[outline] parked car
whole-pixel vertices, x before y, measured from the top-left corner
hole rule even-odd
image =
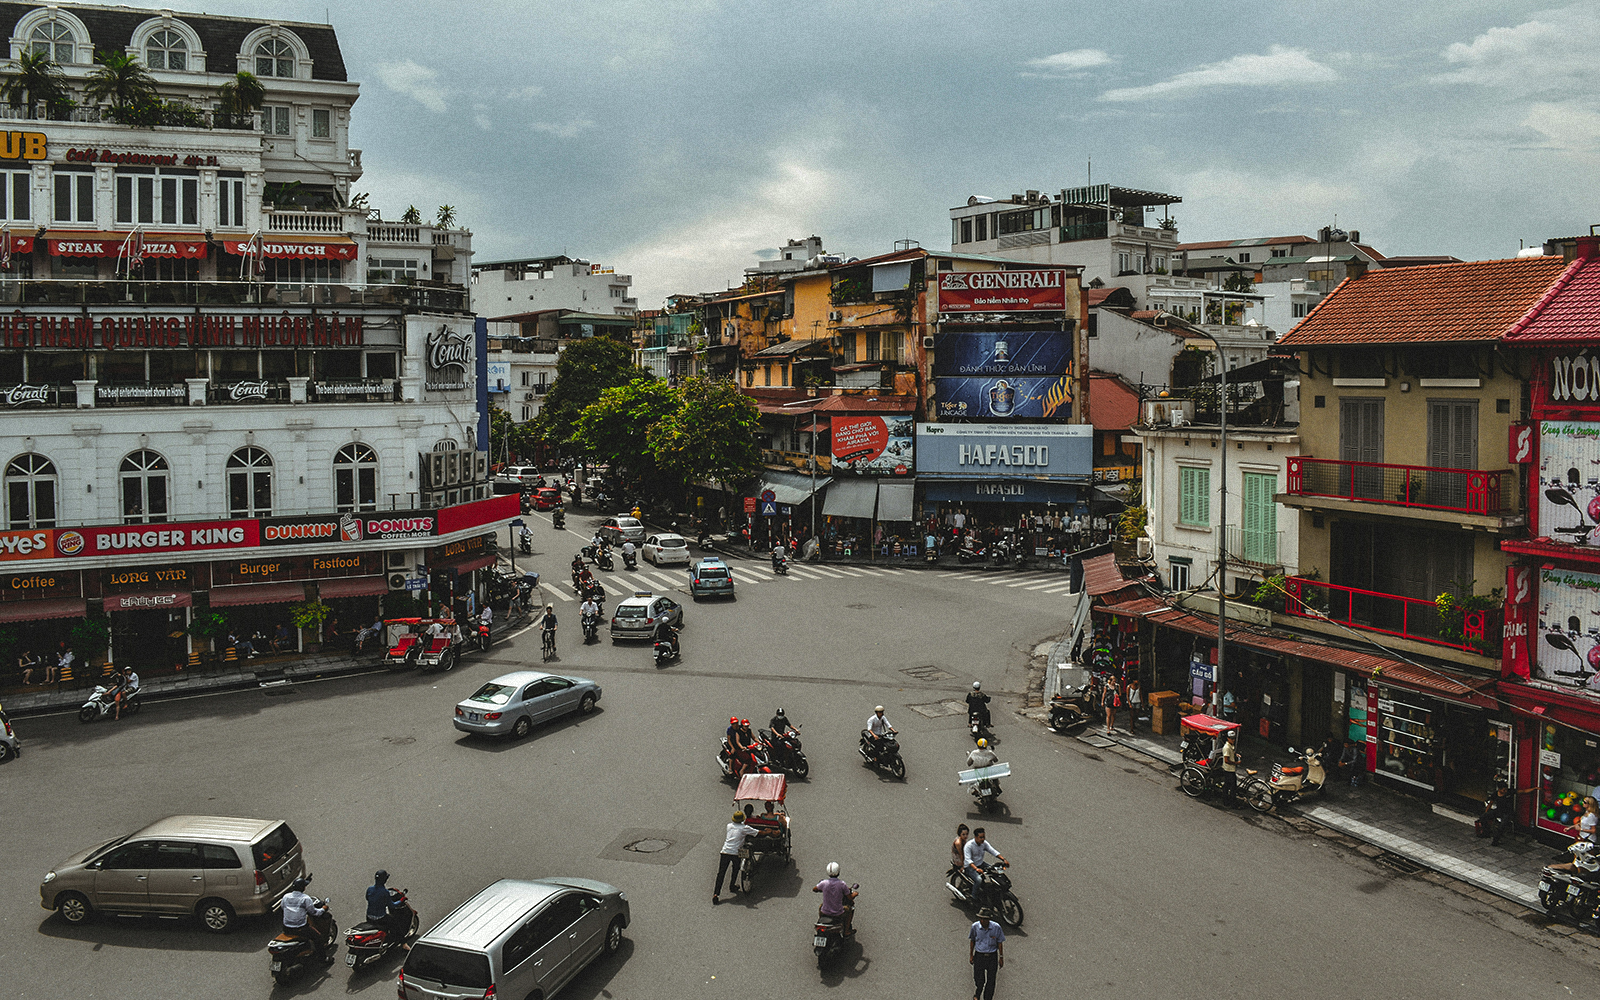
[[[301,845],[291,828],[282,821],[206,816],[171,816],[135,832],[72,855],[46,873],[40,887],[42,907],[53,910],[68,924],[83,924],[98,910],[114,913],[194,914],[209,932],[224,933],[233,930],[238,916],[272,913],[294,879],[306,873]]]
[[[20,756],[20,743],[10,722],[4,712],[0,710],[0,762],[4,762]]]
[[[641,591],[622,601],[616,607],[610,622],[610,634],[613,642],[628,638],[650,638],[661,619],[678,628],[683,628],[683,608],[672,599]]]
[[[573,711],[589,715],[602,695],[598,683],[585,678],[556,675],[533,671],[518,671],[498,677],[484,684],[470,696],[455,706],[454,725],[459,730],[480,735],[526,737],[535,725],[551,721]]]
[[[495,481],[506,482],[515,482],[526,488],[535,488],[543,485],[543,477],[539,469],[534,466],[504,466],[495,477]]]
[[[733,571],[718,557],[704,557],[695,562],[691,568],[689,588],[691,597],[697,600],[702,596],[713,595],[723,595],[735,597]]]
[[[616,954],[632,915],[625,892],[606,883],[580,878],[554,877],[535,880],[503,879],[493,883],[458,907],[413,944],[397,981],[398,995],[405,1000],[461,1000],[468,997],[550,998],[597,957]]]
[[[641,522],[630,516],[619,515],[605,518],[598,530],[603,539],[614,546],[620,546],[624,540],[631,540],[637,545],[645,538],[645,531]]]
[[[562,505],[562,500],[560,490],[553,487],[543,487],[535,491],[533,501],[535,509],[541,511],[547,511]]]
[[[669,533],[648,536],[644,541],[641,551],[643,558],[657,566],[677,564],[687,565],[690,561],[687,540],[681,535]]]

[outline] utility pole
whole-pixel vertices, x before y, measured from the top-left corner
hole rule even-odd
[[[1227,497],[1227,400],[1226,360],[1220,344],[1216,348],[1219,366],[1219,414],[1221,458],[1220,463],[1221,487],[1219,495],[1218,548],[1218,638],[1215,695],[1219,714],[1222,708],[1224,691],[1225,641],[1227,613],[1227,544],[1226,539]]]

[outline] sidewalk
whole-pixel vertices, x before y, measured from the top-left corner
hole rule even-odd
[[[1555,852],[1521,832],[1503,839],[1499,847],[1476,837],[1471,817],[1380,785],[1369,776],[1355,789],[1345,783],[1329,785],[1326,795],[1289,808],[1290,814],[1297,814],[1350,837],[1519,904],[1538,909],[1538,876]],[[1077,738],[1102,750],[1112,743],[1143,753],[1170,766],[1181,762],[1177,737],[1144,733],[1133,735],[1118,727],[1107,737],[1096,727]],[[1247,736],[1244,748],[1247,763],[1269,771],[1272,760],[1288,760],[1282,750]]]
[[[315,654],[234,664],[215,670],[189,670],[142,679],[139,694],[141,700],[150,702],[202,692],[253,688],[264,684],[287,683],[366,672],[381,666],[381,658],[375,655],[358,658],[343,654]],[[67,710],[74,711],[85,703],[94,687],[92,683],[84,686],[15,693],[4,697],[3,703],[8,716],[18,718]]]

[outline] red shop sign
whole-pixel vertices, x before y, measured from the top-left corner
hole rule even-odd
[[[212,550],[256,547],[259,543],[259,529],[257,520],[210,521],[195,525],[125,526],[56,530],[56,552],[64,556]]]
[[[260,254],[270,258],[355,260],[357,246],[352,242],[292,242],[267,239],[258,245]],[[249,251],[251,241],[225,240],[221,243],[225,251],[235,255],[243,255]]]
[[[1066,291],[1068,272],[1060,268],[1001,271],[939,272],[938,309],[942,313],[1065,311],[1066,307]]]

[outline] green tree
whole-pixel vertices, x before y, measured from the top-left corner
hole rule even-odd
[[[731,485],[754,473],[760,466],[760,448],[755,436],[759,426],[759,412],[753,400],[739,391],[731,380],[695,377],[684,380],[677,390],[682,405],[649,429],[649,446],[658,465],[686,482],[709,479]]]
[[[112,51],[97,53],[98,68],[91,74],[84,95],[92,101],[108,100],[114,109],[118,111],[157,100],[155,81],[135,57],[123,52]]]
[[[262,107],[265,99],[265,90],[258,78],[248,71],[239,71],[232,80],[221,87],[219,93],[220,110],[230,119],[228,127],[248,127],[249,123],[244,120]]]
[[[456,210],[454,206],[446,204],[438,207],[436,218],[437,227],[448,229],[454,226],[456,218]]]
[[[491,461],[509,460],[518,455],[530,455],[537,440],[530,423],[519,424],[514,421],[509,411],[493,406],[490,411],[490,451]]]
[[[400,218],[400,223],[408,225],[419,225],[423,222],[418,208],[414,205],[410,205]]]
[[[547,394],[541,411],[532,423],[534,432],[544,440],[560,445],[571,444],[582,410],[598,401],[604,389],[626,385],[636,379],[652,377],[649,372],[633,364],[631,346],[609,338],[597,337],[574,342],[562,352],[557,365],[556,377]]]
[[[625,385],[603,389],[597,401],[584,409],[579,416],[573,440],[581,449],[612,466],[648,482],[658,483],[660,479],[658,464],[650,442],[657,427],[677,414],[683,404],[682,393],[659,380],[642,376]]]
[[[48,106],[61,105],[68,101],[68,92],[62,70],[45,53],[23,53],[16,61],[17,71],[6,75],[0,86],[0,97],[10,104],[26,107],[26,116],[32,119],[36,103],[43,102]]]

